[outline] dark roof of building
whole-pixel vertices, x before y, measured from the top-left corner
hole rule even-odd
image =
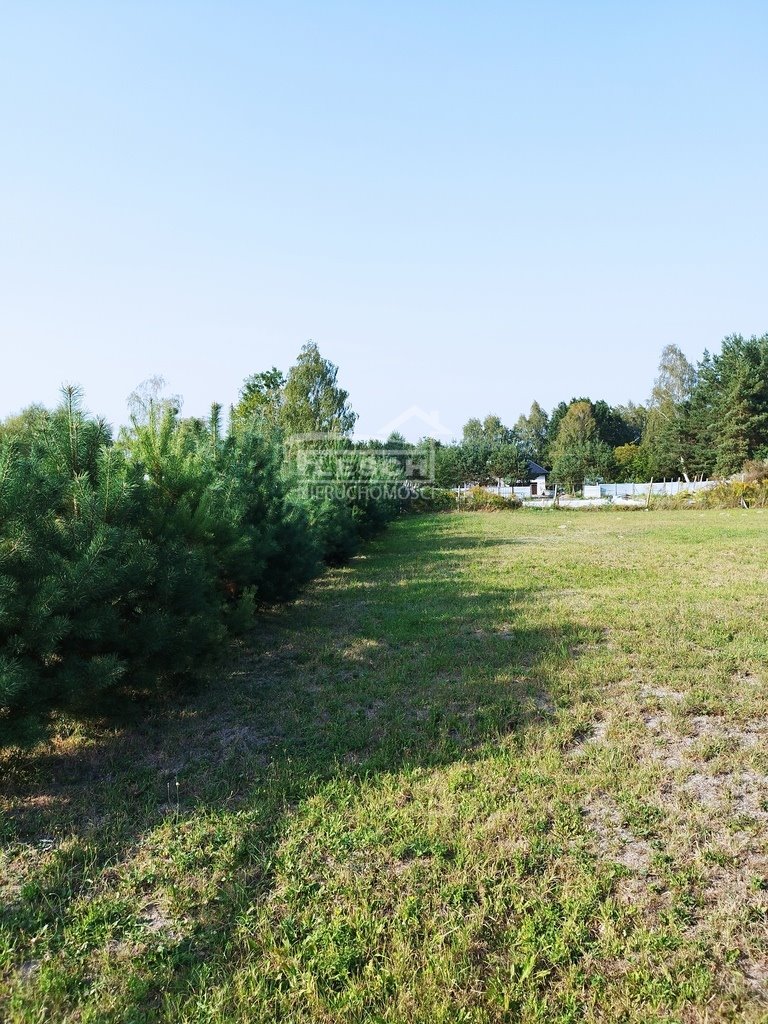
[[[534,462],[528,459],[527,464],[528,470],[531,476],[541,476],[546,475],[547,472],[545,468]]]

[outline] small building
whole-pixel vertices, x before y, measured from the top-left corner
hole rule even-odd
[[[545,468],[536,463],[531,460],[527,460],[527,465],[530,482],[530,492],[532,497],[543,496],[547,494],[547,485],[546,480],[547,472]]]

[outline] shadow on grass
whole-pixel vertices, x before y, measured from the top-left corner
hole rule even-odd
[[[40,750],[6,755],[3,764],[7,805],[3,840],[26,869],[23,889],[7,882],[2,927],[20,938],[15,965],[31,957],[32,942],[48,931],[53,956],[67,940],[72,905],[92,894],[109,893],[114,866],[129,861],[149,837],[168,846],[170,888],[184,886],[185,872],[216,875],[218,895],[195,911],[186,934],[145,935],[151,954],[144,976],[122,997],[120,1019],[138,1019],[163,992],[193,988],[199,967],[227,951],[234,906],[270,892],[272,863],[295,809],[331,785],[360,786],[374,778],[476,760],[492,745],[508,741],[550,712],[547,678],[593,636],[566,622],[547,628],[524,623],[527,604],[538,599],[538,588],[472,590],[470,577],[454,571],[453,550],[513,543],[412,528],[395,530],[350,567],[328,573],[292,606],[260,618],[250,647],[203,692],[162,696],[82,732],[63,734]],[[85,959],[73,971],[69,1004],[80,1005],[92,968]],[[121,932],[119,923],[78,941],[96,945]],[[141,915],[141,892],[152,893],[152,881],[143,880],[131,891]],[[228,836],[212,853],[211,832]]]
[[[507,538],[495,536],[490,538],[478,535],[449,533],[437,534],[420,542],[420,547],[423,543],[423,550],[434,553],[447,552],[454,550],[493,548],[511,546],[518,546],[523,542],[517,537],[511,537]]]

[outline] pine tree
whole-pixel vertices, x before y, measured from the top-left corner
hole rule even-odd
[[[744,339],[739,336],[731,336],[724,340],[721,352],[715,359],[718,390],[715,406],[716,415],[715,442],[717,458],[715,469],[720,475],[728,475],[739,471],[746,460],[755,456],[768,441],[768,337]]]

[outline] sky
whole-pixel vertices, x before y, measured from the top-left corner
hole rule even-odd
[[[233,403],[245,375],[276,366],[286,371],[308,338],[335,364],[359,417],[358,436],[374,436],[395,422],[410,439],[432,432],[411,410],[420,409],[456,436],[467,418],[494,412],[511,425],[535,398],[546,408],[578,395],[615,403],[648,398],[662,347],[676,343],[694,361],[728,334],[768,332],[768,6],[762,2],[542,0],[527,2],[203,2],[0,2],[0,418],[34,402],[54,404],[63,381],[81,384],[88,408],[117,424],[127,420],[126,397],[141,381],[159,373],[184,400],[184,414],[204,415],[212,402]]]

